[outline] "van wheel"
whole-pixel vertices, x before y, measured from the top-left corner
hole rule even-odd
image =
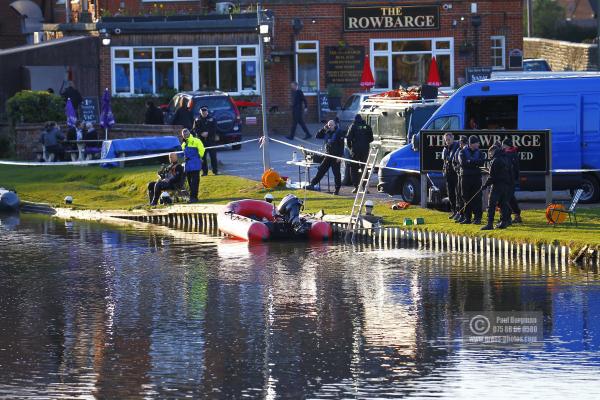
[[[401,188],[401,194],[405,202],[413,204],[419,204],[420,200],[420,185],[419,180],[412,176],[408,176],[403,180]]]
[[[600,185],[597,178],[590,174],[584,174],[582,178],[580,189],[584,189],[579,202],[586,204],[599,202],[600,198]],[[570,189],[571,196],[573,197],[575,193],[576,189]]]

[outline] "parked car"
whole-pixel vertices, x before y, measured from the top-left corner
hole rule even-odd
[[[350,96],[346,101],[342,108],[338,110],[336,116],[339,120],[339,124],[341,129],[345,131],[347,130],[350,124],[354,121],[355,115],[359,113],[363,106],[365,101],[367,100],[372,93],[364,93],[355,93]]]
[[[226,93],[218,91],[196,91],[194,92],[184,92],[178,93],[173,97],[169,103],[165,119],[166,124],[170,124],[181,102],[181,98],[191,99],[193,103],[193,107],[192,111],[195,119],[200,113],[200,107],[207,106],[217,122],[217,131],[219,138],[218,144],[227,144],[241,141],[241,133],[242,121],[240,113],[232,97]],[[236,150],[241,149],[241,145],[237,145],[232,148]]]
[[[479,81],[463,86],[439,108],[425,124],[423,129],[436,130],[454,130],[469,129],[469,119],[474,118],[480,129],[537,130],[552,130],[552,168],[563,171],[552,173],[552,185],[554,190],[575,190],[580,187],[584,190],[580,202],[589,203],[600,201],[600,77],[587,75],[558,77],[526,77],[519,78]],[[378,190],[391,195],[401,194],[406,202],[419,203],[420,192],[418,139],[419,135],[415,135],[412,145],[408,144],[384,157],[379,165],[415,171],[409,172],[380,168]],[[520,178],[520,190],[527,191],[545,190],[543,175],[522,174]],[[437,187],[444,188],[441,174],[429,174]]]
[[[524,59],[523,62],[523,71],[552,71],[551,67],[545,59]]]

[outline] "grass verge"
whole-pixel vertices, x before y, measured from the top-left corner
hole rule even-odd
[[[71,195],[74,199],[74,208],[95,210],[143,208],[147,205],[146,184],[156,178],[156,166],[107,169],[96,167],[26,167],[0,166],[0,186],[15,189],[23,200],[48,203],[54,206],[61,206],[65,195]],[[519,242],[563,244],[576,248],[586,245],[600,246],[600,208],[582,209],[578,212],[579,228],[567,223],[555,227],[547,226],[543,210],[529,210],[523,212],[524,224],[512,226],[508,229],[481,233],[480,226],[456,224],[448,220],[446,213],[414,207],[396,211],[390,209],[391,202],[377,201],[373,213],[383,217],[386,225],[401,225],[406,218],[424,217],[426,223],[420,229],[471,236],[487,236]],[[268,192],[258,182],[238,177],[220,175],[216,176],[201,177],[200,194],[201,202],[220,204],[242,198],[262,198]],[[306,212],[316,212],[323,208],[327,214],[350,214],[353,199],[316,192],[307,192]],[[277,200],[292,190],[282,188],[272,192]],[[305,191],[297,191],[296,195],[303,199]]]

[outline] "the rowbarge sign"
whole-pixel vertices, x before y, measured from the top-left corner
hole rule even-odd
[[[440,5],[421,6],[411,5],[396,6],[388,5],[380,5],[382,6],[354,7],[345,7],[344,12],[344,30],[348,32],[375,31],[399,31],[422,30],[435,30],[440,28]]]

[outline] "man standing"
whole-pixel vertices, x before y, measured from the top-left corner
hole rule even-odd
[[[443,165],[443,174],[445,178],[447,187],[447,191],[450,204],[451,212],[449,219],[453,219],[458,212],[456,200],[456,190],[458,179],[457,175],[453,168],[452,161],[459,148],[459,144],[454,141],[454,135],[450,132],[446,132],[444,135],[445,146],[442,153]]]
[[[148,185],[148,195],[151,207],[157,205],[161,194],[163,190],[171,189],[175,189],[183,185],[184,169],[178,162],[178,158],[177,153],[169,153],[169,160],[170,164],[166,167],[161,169],[158,173],[160,180],[151,182]]]
[[[344,140],[344,136],[342,132],[332,119],[317,133],[316,137],[325,140],[325,153],[331,155],[341,157],[343,156]],[[314,190],[314,186],[318,184],[331,167],[334,176],[335,188],[334,194],[338,196],[341,185],[340,160],[332,157],[325,157],[319,167],[316,175],[306,187],[305,189]]]
[[[510,213],[508,203],[510,196],[513,183],[512,169],[510,165],[510,161],[504,156],[500,146],[495,144],[488,151],[488,157],[491,161],[490,165],[489,176],[486,182],[482,188],[482,190],[489,186],[492,187],[488,202],[487,214],[488,220],[486,225],[481,228],[481,230],[491,230],[495,227],[493,225],[496,207],[498,205],[500,206],[501,218],[499,224],[495,225],[497,229],[503,229],[509,226]]]
[[[193,122],[194,120],[192,110],[191,112],[192,101],[182,97],[180,101],[179,107],[175,113],[172,121],[172,125],[179,125],[189,130],[191,130],[193,126]]]
[[[507,137],[502,141],[502,149],[507,160],[511,166],[512,182],[509,202],[509,206],[514,217],[511,223],[522,223],[521,210],[515,196],[515,190],[519,183],[520,169],[518,147],[514,146],[513,145],[512,139]]]
[[[73,106],[76,112],[78,112],[78,108],[83,99],[80,93],[74,86],[73,81],[68,81],[67,85],[60,93],[63,98],[65,102],[70,98]]]
[[[367,162],[370,145],[373,140],[373,133],[371,128],[362,118],[359,114],[357,114],[351,126],[349,127],[347,137],[347,143],[352,160],[358,161],[363,163]],[[357,193],[360,179],[359,173],[359,169],[365,168],[364,164],[351,163],[350,168],[352,183],[354,187],[352,193]]]
[[[456,208],[457,212],[453,220],[457,223],[463,218],[464,214],[464,208],[465,202],[462,191],[462,173],[460,165],[459,155],[462,150],[468,145],[468,138],[462,134],[459,139],[459,147],[455,153],[452,159],[452,166],[454,171],[457,176],[456,191],[455,190],[456,204]]]
[[[215,119],[209,113],[208,107],[203,105],[200,109],[200,115],[195,119],[192,131],[195,136],[201,140],[205,148],[205,153],[202,162],[202,175],[205,176],[208,174],[208,164],[207,155],[210,156],[211,169],[214,175],[218,175],[218,166],[217,153],[216,149],[206,149],[206,147],[215,146],[217,126]]]
[[[308,105],[303,92],[300,90],[297,82],[291,82],[292,96],[292,113],[293,121],[290,133],[286,138],[293,141],[298,123],[305,133],[304,139],[309,139],[312,137],[309,132],[304,121],[304,114],[307,110]]]
[[[201,168],[202,158],[204,156],[205,150],[201,140],[192,136],[188,129],[183,129],[181,132],[182,145],[181,146],[184,152],[185,166],[185,171],[190,191],[190,196],[189,203],[198,203],[198,193],[200,177],[199,172]]]
[[[482,177],[480,168],[484,165],[485,158],[479,149],[480,141],[477,136],[471,135],[469,138],[468,145],[459,153],[459,157],[462,175],[462,191],[464,200],[466,204],[463,217],[459,223],[464,224],[469,224],[472,222],[471,217],[474,216],[473,224],[481,224],[482,214],[482,206],[481,179]]]

